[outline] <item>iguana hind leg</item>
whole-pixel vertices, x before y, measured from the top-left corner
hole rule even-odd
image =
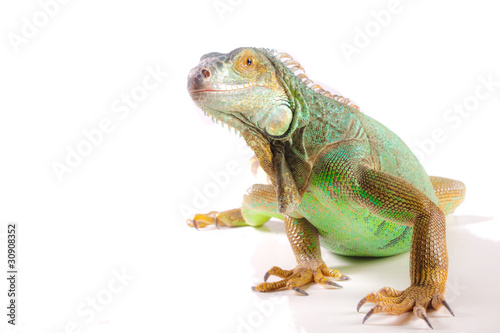
[[[409,182],[394,175],[373,168],[355,155],[356,147],[342,146],[333,149],[324,156],[317,179],[312,183],[314,193],[328,193],[332,199],[340,198],[354,207],[365,209],[374,216],[393,223],[413,227],[410,260],[410,269],[411,285],[401,292],[387,287],[369,294],[359,302],[358,309],[367,302],[375,303],[374,307],[368,312],[363,321],[364,322],[374,313],[389,313],[398,315],[411,310],[430,326],[426,311],[429,306],[437,308],[443,305],[449,308],[444,298],[448,269],[448,258],[446,246],[446,226],[444,213],[431,199]],[[449,182],[435,178],[437,188],[445,187]]]
[[[448,268],[448,259],[446,245],[445,218],[442,210],[423,194],[413,186],[405,181],[391,175],[368,168],[361,165],[354,169],[354,177],[359,185],[358,191],[361,195],[357,200],[370,210],[374,214],[398,223],[413,226],[413,236],[410,260],[411,286],[402,291],[397,291],[391,288],[385,288],[369,294],[358,303],[358,309],[367,302],[372,302],[376,305],[368,312],[363,321],[364,323],[373,313],[383,313],[400,314],[411,310],[432,328],[426,312],[427,307],[439,308],[443,305],[451,311],[444,297]],[[446,183],[441,180],[435,183]]]
[[[457,180],[450,179],[442,177],[430,176],[430,179],[436,195],[438,198],[438,206],[442,212],[446,215],[450,214],[464,201],[465,195],[465,185],[461,182]]]
[[[196,214],[192,220],[188,219],[186,222],[190,227],[201,228],[211,225],[232,227],[243,226],[259,226],[268,221],[271,217],[275,217],[279,219],[283,218],[282,214],[277,212],[276,195],[275,191],[272,185],[258,184],[253,184],[247,191],[244,196],[241,208],[234,209],[220,212],[213,211],[205,214]]]

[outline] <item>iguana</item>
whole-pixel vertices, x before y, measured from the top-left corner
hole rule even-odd
[[[250,187],[244,196],[241,208],[205,214],[196,214],[187,224],[198,228],[212,224],[228,226],[260,226],[273,217],[283,220],[287,236],[298,263],[294,269],[288,271],[274,266],[265,274],[264,281],[272,274],[282,279],[276,282],[264,282],[254,287],[255,291],[265,292],[286,288],[307,295],[300,287],[312,282],[340,286],[327,278],[349,279],[337,270],[327,267],[321,257],[320,244],[334,253],[350,256],[377,257],[389,256],[411,250],[410,261],[411,286],[402,291],[387,287],[369,294],[359,302],[358,309],[367,302],[375,303],[363,319],[363,324],[373,313],[389,313],[398,315],[411,310],[432,328],[426,312],[427,307],[439,308],[443,305],[454,315],[444,297],[448,268],[448,258],[446,246],[445,215],[450,214],[464,199],[465,187],[462,182],[445,178],[428,176],[415,156],[399,137],[381,124],[363,113],[349,99],[329,93],[309,79],[301,65],[288,54],[261,48],[238,48],[226,54],[210,53],[201,57],[200,63],[189,72],[187,89],[193,100],[206,114],[236,130],[253,150],[272,184],[257,184]]]

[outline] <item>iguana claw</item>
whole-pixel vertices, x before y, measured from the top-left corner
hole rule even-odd
[[[374,308],[373,308],[371,309],[370,309],[368,313],[367,313],[363,319],[362,323],[364,324],[368,318],[372,316],[374,312]],[[359,304],[358,306],[358,313],[359,311]]]
[[[357,312],[359,312],[360,308],[367,302],[367,298],[365,297],[359,301],[357,307]],[[363,321],[364,323],[364,320]]]
[[[427,315],[426,308],[432,305],[433,308],[437,309],[443,306],[454,316],[453,312],[441,293],[431,286],[425,286],[413,285],[403,291],[399,291],[388,287],[380,289],[378,292],[371,293],[359,301],[357,308],[357,312],[367,302],[375,303],[374,307],[370,309],[363,319],[363,325],[374,313],[388,313],[398,315],[406,312],[412,310],[416,316],[425,321],[428,326],[432,329],[434,329]]]
[[[455,315],[450,306],[447,302],[446,300],[442,299],[441,302],[442,305],[449,311],[451,315],[455,316]]]
[[[325,284],[339,288],[343,288],[343,286],[332,281],[328,280],[323,282]]]
[[[375,307],[371,309],[370,309],[363,319],[362,323],[364,324],[375,312]],[[432,330],[433,328],[425,312],[425,310],[423,310],[424,312],[421,316],[421,317],[427,324]],[[360,306],[358,303],[358,311],[359,313],[359,308]],[[423,309],[422,307],[421,309]]]
[[[423,318],[427,324],[432,330],[433,328],[433,327],[430,322],[427,316],[425,315],[423,315]]]
[[[420,306],[413,308],[413,312],[420,318],[424,320],[431,329],[433,329],[433,327],[430,322],[429,318],[427,317],[426,310],[422,307]]]
[[[305,296],[308,296],[308,293],[301,289],[297,287],[292,287],[293,290]]]

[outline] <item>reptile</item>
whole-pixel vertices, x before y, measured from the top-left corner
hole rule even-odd
[[[358,106],[345,97],[334,95],[309,79],[301,65],[288,54],[269,49],[248,47],[236,49],[226,54],[212,52],[201,57],[199,64],[189,72],[187,89],[193,101],[206,115],[236,131],[254,151],[260,165],[270,180],[270,184],[255,184],[246,191],[241,208],[196,215],[187,221],[189,226],[199,228],[210,225],[231,227],[242,226],[260,226],[273,217],[283,220],[286,233],[298,265],[289,271],[275,266],[265,273],[264,281],[252,288],[262,293],[289,288],[307,296],[302,286],[312,283],[341,287],[331,279],[348,280],[347,276],[327,266],[322,258],[320,245],[334,253],[347,256],[384,257],[410,251],[410,286],[403,291],[388,287],[369,293],[358,303],[357,311],[367,302],[375,304],[364,316],[363,323],[375,313],[401,314],[411,310],[432,328],[426,309],[444,307],[454,314],[444,296],[448,271],[448,256],[446,246],[446,216],[464,201],[465,187],[462,182],[442,177],[428,176],[421,164],[404,142],[390,130],[361,111]],[[275,282],[266,282],[271,275],[280,278]]]

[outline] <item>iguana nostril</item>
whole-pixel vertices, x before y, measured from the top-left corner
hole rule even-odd
[[[210,71],[206,69],[202,69],[201,72],[202,76],[206,79],[210,77]]]

